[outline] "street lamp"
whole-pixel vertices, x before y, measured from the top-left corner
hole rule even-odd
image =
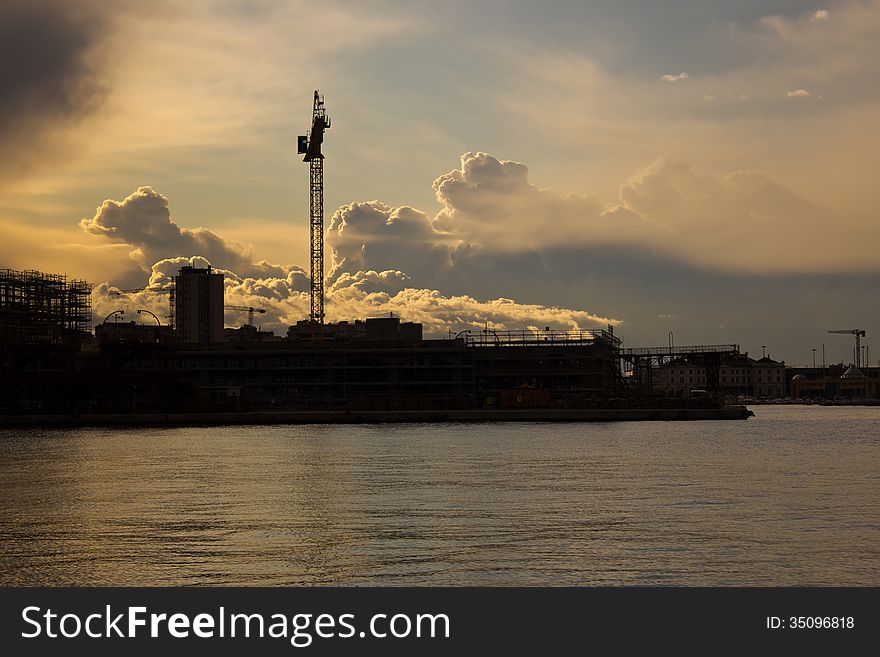
[[[812,348],[813,367],[815,370],[816,364],[816,348]]]

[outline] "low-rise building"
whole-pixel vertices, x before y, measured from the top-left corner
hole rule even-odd
[[[781,398],[785,396],[785,361],[774,361],[769,355],[757,360],[750,358],[747,353],[722,362],[719,374],[719,385],[721,393],[726,396],[744,396],[760,398]],[[684,360],[674,360],[652,370],[652,379],[655,392],[672,397],[691,397],[698,391],[704,391],[707,386],[705,367],[688,363]]]
[[[309,320],[302,320],[288,329],[288,341],[307,341],[316,339],[341,341],[362,340],[376,342],[396,342],[400,341],[411,342],[423,340],[423,327],[421,323],[409,322],[401,322],[399,317],[393,316],[369,318],[364,321],[357,320],[353,322],[343,321],[336,323],[329,323],[319,327]]]
[[[165,344],[173,342],[174,336],[172,327],[167,325],[143,324],[137,324],[133,321],[128,322],[105,322],[95,326],[95,337],[100,344],[111,343],[136,343],[140,344],[153,343],[160,343]]]
[[[790,380],[789,387],[790,396],[794,399],[808,400],[833,399],[880,399],[880,367],[871,367],[857,368],[853,365],[831,364],[825,368],[818,367],[814,368],[808,367],[789,369]]]

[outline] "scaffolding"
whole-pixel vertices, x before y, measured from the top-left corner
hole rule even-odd
[[[450,331],[450,338],[463,340],[464,344],[469,347],[498,346],[506,347],[546,345],[573,345],[606,344],[616,349],[620,347],[621,341],[613,334],[613,330],[600,329],[584,330],[552,330],[548,328],[543,330],[536,329],[520,330],[497,330],[488,328],[480,330],[464,330],[453,336]]]
[[[0,269],[0,343],[15,344],[31,344],[36,343],[59,344],[78,339],[91,331],[92,318],[91,303],[91,286],[88,282],[76,279],[68,280],[67,275],[46,273],[33,270],[18,271],[10,269]]]

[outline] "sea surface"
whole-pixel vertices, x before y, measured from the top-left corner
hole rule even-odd
[[[0,585],[880,585],[880,407],[756,407],[756,417],[745,421],[570,424],[521,423],[81,429],[0,431]]]

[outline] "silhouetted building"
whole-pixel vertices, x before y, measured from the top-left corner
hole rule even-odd
[[[175,287],[175,325],[177,340],[181,343],[211,343],[223,341],[224,315],[224,300],[223,275],[212,272],[211,267],[203,268],[185,266],[180,269],[178,276],[174,277]]]
[[[357,341],[362,340],[377,342],[419,341],[423,339],[423,327],[421,323],[409,322],[401,322],[399,317],[391,316],[387,317],[369,318],[365,321],[357,320],[353,322],[343,321],[334,324],[330,323],[323,326],[323,335],[320,339],[321,331],[309,320],[302,320],[288,329],[288,339],[292,341],[305,341],[317,339],[343,341]]]
[[[112,342],[121,343],[169,343],[173,341],[173,334],[172,327],[167,325],[143,324],[137,324],[133,321],[130,322],[106,322],[95,326],[95,334],[97,341],[101,344]]]
[[[283,337],[275,335],[273,331],[263,331],[252,325],[246,324],[238,328],[224,328],[223,332],[224,336],[224,341],[229,342],[249,343],[256,342],[278,342],[283,340]]]

